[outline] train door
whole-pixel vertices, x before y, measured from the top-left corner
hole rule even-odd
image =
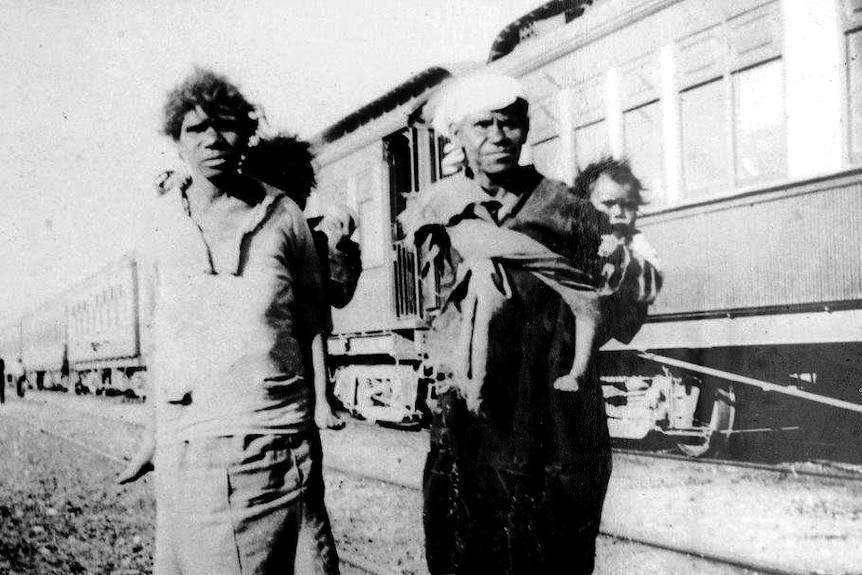
[[[419,268],[422,254],[418,252],[411,239],[407,238],[397,217],[405,208],[408,201],[426,187],[442,177],[441,166],[443,139],[436,136],[433,130],[408,126],[384,139],[384,152],[389,175],[391,233],[395,256],[394,260],[395,312],[397,319],[422,319],[427,311],[439,307],[439,290],[440,278],[432,270],[422,278]]]

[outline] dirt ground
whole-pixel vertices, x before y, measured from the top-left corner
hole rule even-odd
[[[795,573],[862,574],[862,483],[824,480],[753,470],[728,471],[713,467],[617,455],[602,530],[624,539],[599,538],[596,574],[722,574],[757,573],[627,542],[624,538],[658,541],[671,548],[684,547],[705,554]],[[140,404],[46,393],[29,395],[25,401],[16,400],[1,408],[11,415],[29,418],[31,430],[0,415],[0,573],[150,573],[154,508],[148,482],[121,489],[112,482],[120,464],[79,450],[37,430],[40,425],[114,456],[132,454],[147,410]],[[390,573],[425,574],[422,546],[420,481],[427,436],[352,422],[345,431],[324,433],[327,497],[339,550],[346,560],[375,565]],[[364,572],[346,565],[345,574]],[[386,479],[386,484],[362,475]]]
[[[3,463],[0,475],[0,572],[11,575],[125,574],[149,573],[152,553],[152,527],[155,515],[153,502],[145,489],[125,490],[113,484],[114,469],[106,467],[104,459],[74,450],[50,437],[9,421],[0,414],[0,459]]]

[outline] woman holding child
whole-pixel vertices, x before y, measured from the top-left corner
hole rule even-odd
[[[640,203],[640,184],[624,164],[611,161],[610,170],[591,174],[581,188],[617,187],[622,193],[605,192],[610,205],[597,198],[582,199],[564,184],[545,178],[532,167],[517,165],[529,129],[528,106],[518,82],[505,76],[483,74],[461,78],[446,88],[435,109],[435,127],[462,148],[468,169],[424,191],[402,218],[405,228],[437,256],[434,261],[451,281],[446,306],[434,322],[435,342],[430,360],[454,376],[438,385],[440,410],[435,414],[424,480],[426,551],[430,573],[591,573],[603,502],[611,470],[611,451],[594,350],[609,337],[632,338],[661,282],[652,254],[632,249],[633,212],[627,229],[613,214]]]

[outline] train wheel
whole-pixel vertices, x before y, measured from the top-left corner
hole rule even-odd
[[[702,433],[677,444],[679,450],[684,454],[691,457],[702,457],[715,455],[723,449],[733,428],[735,417],[735,395],[731,385],[717,387],[705,386],[701,388],[701,397],[695,415],[695,426]]]

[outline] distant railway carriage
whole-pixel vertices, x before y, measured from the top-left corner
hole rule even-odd
[[[105,267],[102,271],[71,291],[66,298],[66,307],[69,326],[69,362],[78,375],[77,391],[123,393],[130,395],[143,394],[140,372],[145,368],[145,356],[142,352],[142,326],[140,289],[143,284],[138,281],[138,262],[132,257],[127,257]]]
[[[841,424],[860,430],[858,386],[862,380],[862,77],[862,3],[855,0],[597,0],[593,2],[549,2],[505,28],[495,42],[488,67],[522,78],[532,100],[530,141],[524,156],[543,172],[571,182],[579,169],[603,154],[628,157],[650,192],[639,224],[665,263],[666,284],[646,326],[629,346],[611,342],[603,350],[610,360],[603,383],[612,435],[633,440],[660,433],[677,440],[684,452],[699,456],[717,447],[730,434],[811,424],[811,412],[821,419],[852,415]],[[336,393],[361,416],[392,421],[419,417],[425,395],[421,364],[428,313],[439,305],[433,279],[419,279],[420,258],[393,220],[408,198],[439,177],[440,142],[415,113],[449,75],[438,67],[422,73],[329,128],[318,136],[319,202],[345,201],[358,210],[365,269],[354,302],[334,315],[336,330],[330,348],[336,365]]]
[[[146,361],[142,349],[142,328],[140,286],[138,279],[138,262],[130,256],[115,262],[21,318],[16,326],[21,336],[16,345],[3,346],[6,357],[21,356],[27,370],[29,386],[39,388],[73,390],[77,393],[122,394],[133,397],[144,395],[143,377]]]
[[[40,388],[62,386],[60,374],[67,348],[67,320],[62,300],[55,299],[47,302],[37,309],[20,319],[21,349],[21,356],[28,372],[28,382]]]
[[[408,115],[425,101],[434,88],[451,76],[450,70],[439,68],[428,69],[330,128],[320,136],[318,144],[318,187],[312,196],[309,209],[334,203],[346,203],[355,208],[359,218],[358,239],[362,249],[363,270],[353,301],[343,310],[333,310],[334,336],[328,344],[335,368],[336,393],[347,405],[366,417],[400,423],[417,423],[421,420],[425,392],[419,367],[424,348],[423,337],[427,328],[426,311],[436,301],[433,283],[419,281],[417,254],[409,239],[404,237],[395,219],[409,197],[440,177],[441,141],[425,126],[408,126]]]

